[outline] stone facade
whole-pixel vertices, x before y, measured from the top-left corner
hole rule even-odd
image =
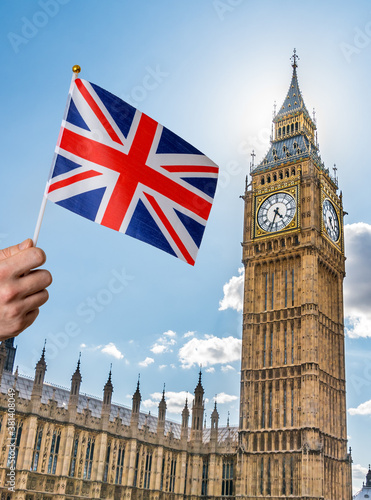
[[[286,100],[273,120],[274,128],[271,147],[262,163],[251,168],[252,183],[246,187],[244,198],[245,206],[243,252],[245,276],[240,412],[240,431],[242,479],[237,493],[248,498],[279,497],[321,499],[351,499],[351,459],[347,451],[343,300],[344,257],[342,196],[337,193],[337,178],[332,177],[321,161],[316,138],[316,126],[305,107],[297,80],[297,57],[294,53],[293,74]]]

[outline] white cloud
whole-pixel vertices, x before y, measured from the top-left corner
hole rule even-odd
[[[168,347],[166,345],[162,345],[155,343],[150,350],[155,354],[162,354],[164,352],[168,350]]]
[[[165,397],[167,408],[167,412],[176,414],[180,414],[184,407],[186,399],[188,399],[188,405],[191,409],[191,404],[194,398],[194,396],[185,391],[175,392],[170,391],[165,393]],[[162,392],[156,392],[151,394],[151,398],[143,401],[142,403],[145,408],[157,408],[160,401],[162,397]]]
[[[209,373],[213,373],[215,372],[215,368],[214,367],[210,367],[206,369],[205,372]]]
[[[203,339],[194,338],[187,342],[179,351],[179,357],[182,368],[190,368],[195,365],[201,365],[205,367],[216,364],[224,364],[239,360],[241,352],[241,340],[231,336],[223,338],[221,338],[214,336],[208,336]]]
[[[82,347],[82,349],[87,347],[86,344],[82,343],[80,346],[81,349]]]
[[[350,415],[371,415],[371,400],[365,402],[360,404],[357,408],[349,408],[348,411]]]
[[[239,276],[233,276],[223,287],[223,291],[224,295],[223,299],[219,303],[219,310],[225,310],[229,308],[233,309],[239,312],[243,310],[243,295],[244,269],[242,268],[238,268]]]
[[[169,330],[166,332],[165,331],[163,335],[171,337],[176,337],[177,333],[176,335],[176,332]]]
[[[359,464],[353,464],[352,467],[352,474],[354,479],[365,479],[366,473],[367,475],[368,470],[367,468],[362,466]]]
[[[154,359],[149,357],[146,357],[144,361],[139,362],[138,364],[143,367],[146,367],[153,363],[154,363]]]
[[[217,403],[218,404],[223,404],[228,403],[233,401],[238,400],[238,396],[230,395],[227,394],[223,392],[218,394],[214,398],[214,402],[216,399]]]
[[[359,464],[353,464],[352,467],[353,490],[353,494],[355,494],[359,491],[362,486],[363,481],[364,482],[368,469],[364,467]]]
[[[153,345],[150,350],[155,354],[162,354],[166,352],[173,352],[171,348],[171,346],[175,345],[176,343],[175,336],[176,338],[177,333],[171,330],[167,330],[169,331],[163,333],[163,334]]]
[[[101,352],[107,354],[116,358],[116,359],[120,359],[124,358],[124,356],[118,349],[115,345],[114,343],[110,342],[110,343],[104,346],[101,350]]]
[[[225,365],[227,366],[222,366],[221,369],[222,372],[235,371],[235,368],[234,367],[230,365]]]
[[[160,365],[159,368],[161,370],[165,368],[166,368],[167,365],[163,364],[164,365]]]
[[[344,298],[345,318],[347,325],[346,331],[348,336],[353,338],[364,337],[371,337],[371,267],[369,264],[369,257],[371,253],[371,225],[364,223],[356,223],[345,226],[346,268],[347,275],[344,281]]]
[[[190,332],[186,332],[183,336],[183,338],[187,338],[191,337],[195,335],[195,332],[193,331],[188,331]]]

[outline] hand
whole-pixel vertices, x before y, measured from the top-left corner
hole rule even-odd
[[[44,264],[46,260],[45,253],[39,248],[33,247],[32,239],[28,239],[18,245],[12,246],[0,251],[0,340],[4,340],[8,338],[15,337],[34,322],[39,313],[39,307],[45,303],[48,299],[49,295],[46,289],[52,282],[51,274],[47,270],[41,269],[34,270]]]

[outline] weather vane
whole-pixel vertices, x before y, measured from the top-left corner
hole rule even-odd
[[[299,56],[297,56],[296,52],[296,48],[294,48],[294,51],[293,56],[291,56],[290,60],[293,60],[293,64],[292,65],[294,69],[297,67],[297,60],[300,60]]]

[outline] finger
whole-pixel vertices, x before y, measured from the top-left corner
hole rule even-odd
[[[45,253],[40,248],[30,247],[17,253],[12,255],[5,260],[0,260],[0,273],[2,269],[9,276],[19,277],[28,273],[32,269],[34,269],[44,264],[46,260]]]
[[[45,289],[34,294],[29,296],[24,299],[23,309],[26,314],[26,315],[30,312],[37,309],[47,302],[49,295],[48,291]]]
[[[18,283],[19,287],[18,294],[19,297],[26,297],[34,294],[46,288],[51,285],[52,281],[52,277],[49,271],[42,269],[40,270],[32,271],[28,274],[18,279]]]
[[[21,243],[4,249],[0,250],[0,260],[3,260],[8,258],[18,253],[23,250],[24,250],[33,246],[33,241],[29,238],[28,238]]]

